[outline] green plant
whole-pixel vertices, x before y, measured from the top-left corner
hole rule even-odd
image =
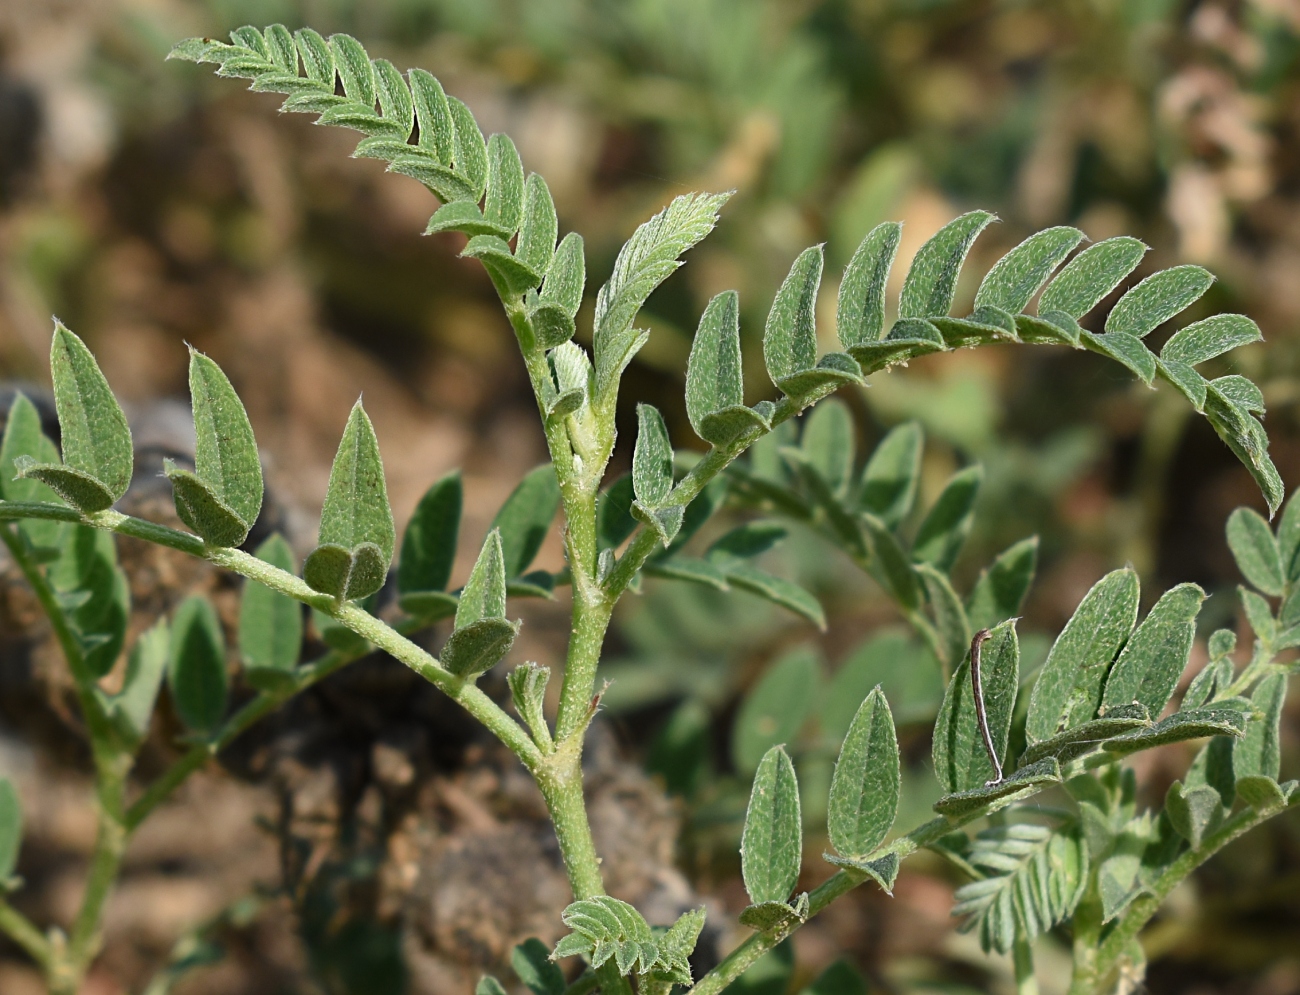
[[[544,179],[526,174],[508,136],[483,137],[469,109],[427,73],[369,59],[355,39],[276,27],[237,29],[230,43],[190,39],[172,53],[289,96],[284,106],[366,134],[355,154],[384,160],[443,199],[427,230],[468,235],[463,254],[482,261],[514,329],[537,401],[552,462],[529,475],[500,511],[464,588],[447,591],[460,514],[460,478],[437,481],[415,511],[400,547],[396,606],[379,606],[397,541],[375,432],[359,402],[349,417],[329,481],[317,544],[297,577],[290,549],[276,536],[251,553],[239,549],[261,509],[262,481],[251,424],[217,364],[193,352],[189,374],[197,439],[194,470],[165,465],[187,533],[113,511],[130,482],[133,456],[128,423],[88,348],[56,323],[51,360],[62,452],[42,435],[33,406],[20,397],[10,411],[0,458],[0,535],[49,617],[76,685],[97,773],[99,833],[82,907],[70,931],[43,931],[0,901],[0,926],[44,968],[51,993],[74,993],[98,951],[101,914],[132,832],[177,785],[248,726],[310,684],[377,647],[437,685],[501,740],[537,780],[551,816],[575,900],[563,914],[570,932],[551,953],[532,940],[516,950],[516,972],[533,991],[667,992],[679,984],[700,995],[719,992],[831,901],[870,879],[889,891],[904,857],[927,846],[977,878],[958,897],[987,946],[1013,951],[1022,989],[1033,986],[1031,939],[1067,919],[1075,936],[1075,991],[1103,990],[1118,970],[1141,970],[1135,938],[1169,890],[1226,843],[1288,805],[1296,783],[1278,784],[1277,726],[1287,669],[1274,656],[1298,642],[1300,503],[1290,504],[1276,536],[1260,516],[1238,511],[1229,534],[1245,575],[1262,593],[1242,592],[1258,641],[1250,664],[1234,673],[1227,635],[1212,637],[1212,661],[1171,716],[1160,719],[1187,660],[1203,594],[1191,584],[1167,591],[1139,626],[1137,574],[1119,569],[1095,585],[1054,645],[1028,701],[1022,752],[1009,754],[1021,659],[1014,616],[1033,568],[1025,550],[1004,555],[964,601],[947,576],[967,530],[976,473],[959,473],[925,518],[909,550],[895,533],[914,496],[919,435],[904,429],[882,444],[856,480],[843,408],[823,407],[809,421],[801,447],[780,449],[786,423],[839,388],[907,359],[960,346],[1025,342],[1086,348],[1119,362],[1149,385],[1158,375],[1182,392],[1249,468],[1274,512],[1284,496],[1260,422],[1261,394],[1245,377],[1206,380],[1193,367],[1260,335],[1249,318],[1221,314],[1183,328],[1155,356],[1142,338],[1200,298],[1213,278],[1199,266],[1154,273],[1122,296],[1097,334],[1078,323],[1137,267],[1146,248],[1134,239],[1111,239],[1084,250],[1051,277],[1084,238],[1075,228],[1049,228],[1008,253],[982,281],[969,318],[950,318],[963,259],[993,215],[971,211],[940,230],[914,257],[891,325],[884,294],[901,229],[887,222],[867,234],[841,280],[837,333],[844,351],[818,356],[814,311],[823,265],[819,246],[797,257],[767,317],[763,357],[779,398],[744,405],[737,295],[720,293],[703,312],[687,370],[686,411],[707,452],[675,454],[661,413],[642,403],[630,475],[601,490],[614,445],[620,377],[650,334],[634,327],[640,306],[713,226],[727,195],[685,194],[633,233],[595,299],[591,354],[573,341],[586,278],[581,236],[563,237]],[[843,732],[826,808],[834,874],[813,892],[796,896],[804,831],[795,765],[779,742],[757,755],[742,855],[751,937],[694,983],[689,960],[705,918],[701,909],[654,927],[632,906],[606,895],[584,805],[581,760],[584,736],[599,706],[598,663],[616,602],[646,574],[751,591],[822,624],[821,608],[808,592],[749,563],[779,535],[769,526],[746,524],[694,558],[682,549],[715,509],[723,476],[751,446],[757,451],[737,485],[814,520],[887,588],[951,673],[935,727],[934,765],[944,791],[934,819],[891,838],[900,798],[899,750],[890,705],[880,688],[868,692]],[[123,647],[129,592],[115,558],[114,533],[180,550],[246,577],[238,646],[255,698],[229,715],[223,635],[212,605],[196,597],[134,643],[119,694],[99,687]],[[527,662],[509,674],[510,695],[523,726],[474,682],[508,655],[520,625],[506,616],[510,596],[546,596],[562,584],[572,590],[572,631],[554,723],[542,709],[550,670]],[[1214,736],[1159,815],[1137,814],[1127,755],[1165,743]],[[182,759],[129,802],[127,779],[163,681],[192,742]],[[0,790],[0,874],[9,888],[21,830],[17,801],[7,782]],[[567,566],[561,573],[527,572],[558,507],[564,511]],[[301,664],[302,618],[295,601],[308,605],[330,652]],[[1073,806],[1046,821],[1012,805],[1051,789]],[[407,637],[453,615],[453,630],[436,658]],[[762,483],[773,454],[789,462],[805,492]],[[568,987],[553,959],[582,956],[590,967]],[[972,682],[968,647],[980,648],[982,682]],[[962,828],[989,819],[974,840]],[[1264,595],[1282,599],[1276,619]]]

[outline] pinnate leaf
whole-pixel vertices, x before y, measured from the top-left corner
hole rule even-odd
[[[800,871],[802,855],[802,830],[799,793],[794,767],[783,746],[775,745],[764,754],[755,773],[743,831],[741,851],[743,880],[752,904],[785,902],[793,890]]]

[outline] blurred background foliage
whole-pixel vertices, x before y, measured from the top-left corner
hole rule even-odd
[[[757,347],[765,311],[792,258],[809,243],[826,242],[830,262],[819,308],[823,333],[832,333],[837,273],[865,231],[883,219],[905,220],[901,263],[945,221],[976,206],[1001,216],[972,252],[964,299],[997,256],[1040,227],[1073,223],[1094,239],[1133,233],[1153,248],[1138,275],[1184,260],[1208,265],[1220,280],[1198,307],[1256,317],[1267,339],[1220,362],[1263,383],[1274,455],[1289,485],[1300,477],[1300,4],[1295,0],[41,0],[0,1],[0,378],[43,382],[51,311],[92,343],[145,439],[184,446],[185,341],[221,361],[248,404],[290,532],[310,541],[339,427],[362,389],[383,443],[399,520],[435,476],[464,464],[469,495],[466,555],[521,472],[545,458],[526,383],[486,276],[457,255],[459,236],[419,236],[436,203],[420,185],[345,156],[352,138],[274,115],[275,101],[163,58],[176,38],[277,21],[356,34],[374,55],[430,69],[473,108],[485,130],[511,133],[527,167],[547,176],[565,229],[587,237],[590,299],[634,225],[684,189],[736,189],[717,231],[650,302],[643,319],[655,332],[631,371],[621,414],[630,439],[636,399],[664,409],[680,446],[693,446],[682,398],[684,362],[703,302],[723,288],[740,290],[752,402],[766,389]],[[888,427],[914,418],[926,431],[920,506],[928,506],[953,470],[980,461],[986,473],[973,532],[956,573],[968,590],[979,568],[1018,538],[1040,535],[1039,572],[1021,631],[1052,634],[1103,570],[1132,562],[1150,599],[1177,581],[1197,581],[1211,593],[1202,624],[1234,624],[1236,575],[1221,530],[1233,506],[1260,503],[1247,474],[1171,390],[1148,390],[1088,353],[999,347],[927,357],[850,395],[861,461]],[[877,589],[798,526],[766,561],[819,594],[832,620],[826,635],[754,598],[650,581],[622,615],[611,647],[609,709],[626,744],[685,801],[680,857],[700,890],[735,890],[735,844],[752,750],[741,743],[766,680],[798,752],[810,798],[828,778],[839,685],[883,681],[902,725],[933,714],[938,674]],[[1225,855],[1154,933],[1152,990],[1299,991],[1300,827],[1292,817]],[[827,964],[837,947],[896,990],[954,978],[979,986],[1003,977],[945,922],[950,885],[904,875],[911,910],[886,929],[874,898],[841,915],[799,956]],[[904,744],[918,764],[911,806],[927,811],[924,729]],[[542,622],[535,655],[553,663],[559,622]],[[776,957],[767,990],[784,991],[790,969]],[[1149,773],[1159,793],[1182,759]],[[559,540],[552,536],[542,566],[559,567]],[[1228,887],[1233,872],[1271,887]],[[1285,747],[1295,765],[1295,721]]]

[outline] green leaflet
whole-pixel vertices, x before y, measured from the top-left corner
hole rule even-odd
[[[988,814],[1010,805],[1016,801],[1036,794],[1048,786],[1061,783],[1062,779],[1059,762],[1053,757],[1048,757],[1035,763],[1021,768],[1000,782],[987,782],[982,786],[944,795],[932,806],[936,812],[952,819],[960,819],[977,812]]]
[[[1254,509],[1239,507],[1231,514],[1226,527],[1227,541],[1242,575],[1257,589],[1270,596],[1281,596],[1287,579],[1283,566],[1279,544],[1267,522]]]
[[[505,989],[499,981],[494,977],[490,975],[484,975],[480,979],[475,989],[475,995],[508,995]]]
[[[494,528],[487,535],[475,564],[460,595],[455,624],[458,629],[484,618],[504,618],[506,606],[506,574],[502,539],[499,530]]]
[[[863,859],[874,852],[886,838],[897,814],[900,791],[900,769],[899,750],[892,714],[883,692],[878,685],[861,704],[849,728],[836,764],[831,784],[828,813],[828,827],[831,844],[840,856]]]
[[[342,33],[330,36],[329,43],[336,69],[347,96],[371,109],[377,100],[373,67],[364,49],[356,39]]]
[[[1264,398],[1261,389],[1248,379],[1239,375],[1228,375],[1208,382],[1207,388],[1212,386],[1224,399],[1249,413],[1263,414],[1265,410]]]
[[[858,492],[858,504],[861,510],[873,515],[890,528],[897,526],[911,511],[917,490],[923,444],[923,430],[918,422],[908,422],[893,428],[878,444],[864,468]]]
[[[476,194],[473,199],[477,200],[483,195],[487,173],[487,150],[485,140],[469,108],[458,98],[447,96],[447,104],[453,127],[453,157],[455,170]]]
[[[20,475],[35,477],[83,512],[106,510],[128,490],[134,462],[131,435],[124,415],[95,360],[81,339],[57,322],[51,346],[51,370],[61,433],[62,465],[44,464],[21,458],[15,462]]]
[[[545,275],[552,264],[558,232],[558,222],[551,194],[545,180],[538,174],[534,173],[529,175],[524,193],[524,203],[515,256],[533,272]],[[576,306],[569,309],[573,289],[569,288],[562,303],[571,316],[576,312]],[[581,239],[576,244],[578,261],[581,265]],[[578,303],[581,299],[581,281],[578,285]]]
[[[995,773],[979,731],[970,670],[970,661],[968,657],[956,670],[948,685],[935,727],[932,754],[935,773],[946,794],[959,793],[982,787]],[[1006,622],[993,629],[981,652],[981,681],[989,730],[1000,760],[1005,757],[1019,678],[1019,643],[1013,622]]]
[[[982,307],[994,307],[1011,314],[1022,311],[1064,259],[1084,238],[1083,233],[1075,228],[1062,226],[1047,229],[1030,236],[1001,258],[986,275],[975,296],[974,305],[976,310]]]
[[[506,578],[520,577],[531,564],[542,544],[560,505],[561,497],[559,485],[553,466],[548,463],[531,470],[505,501],[489,527],[499,531]]]
[[[533,937],[514,947],[511,954],[511,965],[520,981],[535,995],[563,995],[567,986],[564,975],[558,966],[550,961],[548,948],[538,939]]]
[[[917,251],[903,285],[898,312],[900,318],[924,318],[947,315],[951,308],[961,267],[976,237],[996,218],[993,214],[983,211],[973,211],[961,216],[944,226]]]
[[[1296,499],[1296,491],[1287,503],[1277,529],[1277,538],[1283,571],[1288,581],[1300,580],[1300,500]],[[0,468],[4,465],[0,459]]]
[[[1219,314],[1194,323],[1178,331],[1165,343],[1160,354],[1162,359],[1184,363],[1191,366],[1207,361],[1242,345],[1262,341],[1262,335],[1256,323],[1245,315],[1229,314]]]
[[[240,605],[239,624],[239,648],[245,667],[249,669],[250,682],[256,684],[259,676],[254,671],[270,671],[273,677],[292,673],[299,661],[303,631],[302,607],[300,603],[255,581],[246,580]],[[278,532],[259,545],[255,555],[260,559],[291,574],[296,574],[296,564],[293,552],[288,543]]]
[[[380,109],[385,121],[393,125],[403,139],[409,136],[415,123],[414,110],[411,93],[400,73],[388,59],[377,59],[372,62],[375,73]],[[296,76],[297,66],[297,58],[293,57],[292,71]]]
[[[310,554],[304,566],[304,578],[314,589],[344,600],[362,598],[382,588],[395,544],[395,527],[388,499],[382,461],[373,427],[359,400],[352,410],[333,464],[322,512],[318,548]]]
[[[902,225],[898,222],[885,222],[872,229],[863,239],[844,272],[839,291],[837,311],[837,331],[840,342],[846,350],[880,340],[884,331],[885,296],[889,272],[896,256],[901,236]]]
[[[1280,721],[1287,691],[1287,678],[1285,674],[1271,674],[1260,681],[1250,699],[1255,714],[1250,718],[1243,737],[1233,745],[1232,766],[1234,777],[1238,780],[1246,777],[1261,776],[1277,779],[1280,771]]]
[[[463,503],[463,488],[460,471],[452,471],[431,485],[419,502],[407,526],[403,539],[397,575],[397,588],[402,594],[431,591],[445,591],[454,565]]]
[[[424,234],[428,235],[448,231],[457,231],[470,235],[493,235],[499,238],[510,238],[513,233],[496,223],[486,220],[475,202],[465,200],[448,202],[437,210],[427,223]]]
[[[584,243],[581,235],[570,231],[555,249],[542,288],[540,298],[543,303],[552,303],[561,306],[572,317],[576,314],[581,305],[585,283]]]
[[[817,294],[822,274],[823,260],[822,245],[817,245],[804,250],[795,261],[777,293],[768,315],[763,342],[763,352],[768,373],[774,384],[794,375],[815,368],[817,360],[816,351],[815,313]]]
[[[130,596],[127,578],[119,566],[113,534],[86,526],[68,524],[59,531],[59,556],[48,568],[48,577],[64,609],[82,651],[86,679],[94,680],[105,676],[112,668],[123,646],[130,613]]]
[[[625,473],[619,477],[598,496],[597,503],[597,538],[600,549],[612,549],[620,545],[636,529],[636,520],[631,513],[631,504],[634,499],[632,473]]]
[[[764,754],[755,773],[743,830],[741,850],[743,880],[751,903],[784,902],[790,897],[799,876],[802,857],[802,832],[799,791],[794,767],[783,746],[775,745]]]
[[[1281,479],[1268,454],[1268,438],[1261,425],[1251,414],[1252,407],[1239,401],[1236,389],[1225,389],[1220,379],[1208,384],[1205,413],[1215,431],[1249,471],[1266,499],[1271,517],[1281,504],[1285,495]]]
[[[866,982],[856,968],[845,960],[838,960],[825,969],[800,995],[867,995],[868,990]]]
[[[1016,543],[1000,554],[989,567],[982,571],[965,604],[971,630],[989,628],[1018,614],[1035,576],[1039,542],[1038,537],[1034,536]]]
[[[879,567],[879,572],[872,572],[887,588],[895,599],[906,609],[916,609],[921,603],[921,589],[913,566],[895,536],[874,516],[863,514],[862,521],[869,538],[873,558]]]
[[[636,348],[640,335],[632,329],[633,320],[650,293],[680,265],[679,257],[705,237],[716,224],[718,212],[730,194],[695,194],[678,196],[662,211],[640,226],[619,251],[612,274],[597,296],[593,326],[598,394],[607,394]]]
[[[190,354],[189,379],[196,435],[195,474],[185,476],[185,482],[176,487],[177,510],[182,520],[206,540],[215,544],[234,546],[242,543],[260,511],[263,497],[263,481],[256,443],[245,409],[225,374],[211,359],[192,349]],[[243,531],[230,530],[224,515],[210,513],[211,502],[187,499],[189,488],[198,485],[222,510],[230,512]],[[175,482],[177,471],[169,467],[168,474]]]
[[[1174,829],[1195,848],[1199,847],[1205,835],[1223,821],[1223,805],[1219,793],[1215,788],[1205,785],[1188,788],[1176,780],[1169,788],[1165,798],[1165,810]]]
[[[1108,710],[1105,717],[1091,720],[1066,730],[1047,740],[1032,744],[1025,751],[1018,762],[1022,766],[1029,766],[1047,757],[1053,757],[1063,764],[1097,751],[1106,741],[1139,729],[1150,728],[1151,724],[1148,710],[1140,704],[1126,704]]]
[[[957,889],[952,915],[968,917],[961,927],[962,932],[978,929],[981,945],[985,951],[1009,952],[1017,938],[1030,940],[1054,927],[1074,910],[1088,881],[1088,854],[1076,826],[1054,831],[1035,824],[1015,823],[982,830],[976,837],[967,858],[970,864],[989,875]]]
[[[1080,335],[1080,342],[1086,348],[1099,354],[1109,357],[1127,368],[1147,385],[1151,386],[1157,371],[1157,359],[1139,338],[1120,331],[1109,332],[1103,335],[1097,335],[1084,330]]]
[[[824,611],[819,601],[808,591],[796,584],[765,572],[747,564],[739,564],[726,568],[725,575],[730,585],[761,597],[801,615],[823,631],[827,628]]]
[[[209,736],[216,732],[225,713],[227,697],[227,680],[224,639],[216,612],[209,599],[196,595],[188,598],[175,610],[171,629],[167,678],[175,711],[187,728],[199,736]]]
[[[800,444],[808,463],[826,483],[835,498],[842,499],[847,495],[853,468],[854,434],[852,413],[845,403],[836,398],[830,398],[814,408],[804,428]]]
[[[454,130],[447,98],[439,81],[424,69],[410,69],[407,75],[413,98],[419,133],[419,147],[429,150],[443,166],[450,166],[454,155]],[[300,36],[299,43],[301,49],[302,41]],[[307,55],[304,50],[304,63]]]
[[[950,669],[967,653],[973,632],[960,599],[953,589],[947,576],[925,562],[916,566],[916,572],[924,585],[944,651],[943,656],[945,667]]]
[[[975,499],[983,479],[983,468],[977,464],[959,471],[951,477],[919,527],[911,552],[914,561],[929,563],[944,573],[952,568],[970,531],[973,520]]]
[[[763,757],[773,746],[793,741],[811,711],[821,679],[821,666],[817,654],[809,648],[800,648],[789,653],[772,665],[742,701],[733,727],[731,750],[736,767],[744,773],[756,770]]]
[[[748,559],[760,555],[773,547],[788,535],[788,529],[775,522],[761,520],[743,524],[729,531],[711,544],[706,554],[707,558],[713,561],[726,563],[734,559]]]
[[[653,405],[638,404],[638,433],[633,454],[632,477],[633,489],[636,499],[632,506],[633,515],[653,528],[665,547],[672,542],[682,524],[683,509],[679,505],[665,506],[673,487],[673,452],[667,429],[661,414]]]
[[[1200,266],[1182,265],[1158,272],[1148,277],[1127,292],[1109,313],[1105,323],[1105,333],[1125,333],[1141,339],[1151,331],[1189,306],[1203,295],[1214,281],[1213,275]]]
[[[739,331],[739,299],[736,291],[725,291],[711,299],[703,312],[696,332],[687,366],[686,399],[687,413],[693,428],[707,442],[721,441],[706,434],[705,418],[722,410],[743,405],[743,386]]]
[[[1208,383],[1195,369],[1185,363],[1159,358],[1156,365],[1158,373],[1179,390],[1198,413],[1203,413]]]
[[[1108,754],[1123,756],[1169,743],[1220,735],[1240,736],[1245,728],[1245,715],[1239,710],[1222,706],[1184,709],[1169,716],[1149,729],[1139,730],[1107,741],[1102,747]]]
[[[1164,594],[1128,640],[1107,677],[1102,701],[1103,713],[1110,714],[1113,709],[1135,703],[1142,705],[1151,716],[1158,716],[1171,698],[1190,655],[1195,634],[1195,621],[1206,595],[1197,585],[1188,583],[1177,586]]]
[[[506,135],[497,133],[490,137],[487,147],[487,167],[486,196],[483,209],[483,218],[507,233],[504,237],[508,239],[518,230],[524,210],[524,173],[518,152],[512,140]]]
[[[6,890],[17,864],[23,834],[23,816],[20,799],[12,783],[8,778],[0,777],[0,891]]]
[[[14,502],[45,502],[58,503],[60,499],[50,488],[36,479],[20,478],[14,461],[25,454],[41,464],[58,464],[58,451],[53,442],[43,434],[39,412],[23,394],[16,393],[6,418],[4,435],[0,445],[0,497]],[[37,550],[57,547],[64,525],[55,521],[30,519],[17,523],[19,529]]]
[[[1092,719],[1102,699],[1102,688],[1112,661],[1133,630],[1138,608],[1139,583],[1135,572],[1126,568],[1108,574],[1096,583],[1084,598],[1055,642],[1031,695],[1026,730],[1030,742],[1046,741],[1061,730]]]
[[[156,624],[138,636],[128,658],[127,670],[120,691],[114,695],[108,695],[99,688],[95,689],[96,694],[118,733],[129,750],[136,750],[147,735],[159,690],[166,672],[169,656],[170,632],[165,619],[160,619]]]
[[[1102,241],[1083,251],[1065,266],[1043,293],[1038,306],[1039,314],[1045,316],[1050,312],[1060,312],[1076,320],[1091,310],[1137,267],[1147,250],[1146,246],[1136,238],[1121,236]]]
[[[480,259],[503,300],[517,299],[542,283],[542,275],[513,254],[504,240],[492,235],[477,235],[470,239],[461,253],[462,257]]]
[[[771,901],[753,904],[742,910],[738,918],[740,923],[768,936],[779,937],[785,936],[808,919],[808,893],[801,893],[789,904],[783,901]]]
[[[510,672],[507,679],[516,711],[525,721],[533,735],[534,741],[549,752],[553,747],[550,731],[545,719],[544,708],[545,694],[550,675],[549,668],[530,662],[522,665]]]

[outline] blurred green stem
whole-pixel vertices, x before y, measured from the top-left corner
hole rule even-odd
[[[1039,995],[1039,989],[1035,975],[1032,941],[1022,938],[1018,934],[1013,947],[1013,962],[1017,995]]]

